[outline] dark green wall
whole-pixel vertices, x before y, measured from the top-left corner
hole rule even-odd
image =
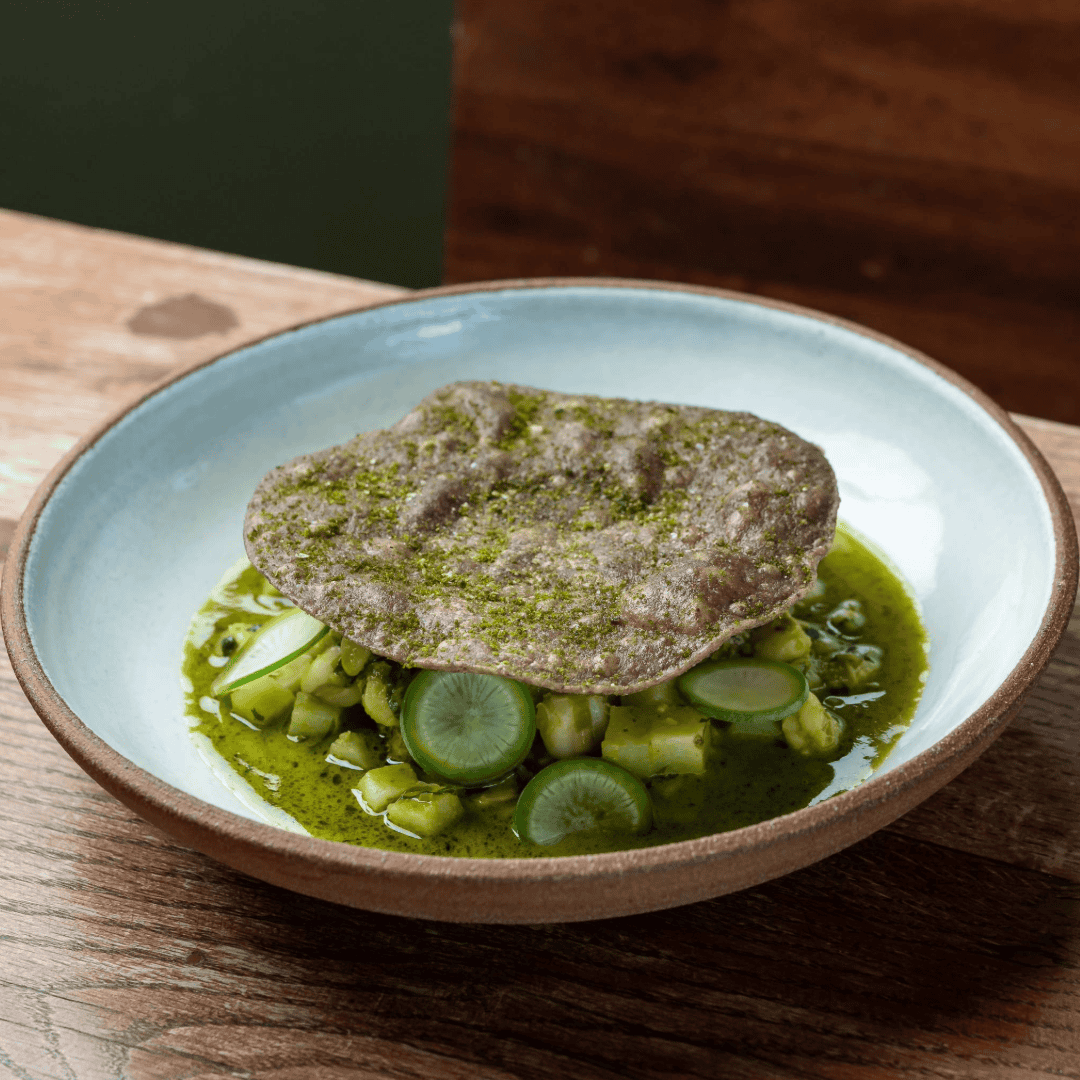
[[[8,0],[0,3],[0,206],[165,239],[412,286],[433,285],[440,280],[449,126],[451,0],[219,0],[212,2]]]

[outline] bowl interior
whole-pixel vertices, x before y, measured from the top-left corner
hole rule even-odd
[[[248,497],[266,470],[290,458],[393,423],[428,392],[452,380],[488,378],[552,389],[748,410],[785,425],[824,448],[840,479],[841,517],[874,542],[903,574],[921,605],[931,640],[930,674],[917,716],[883,768],[892,769],[939,741],[992,695],[1035,637],[1050,598],[1055,564],[1053,526],[1038,478],[1012,439],[980,405],[951,382],[887,344],[813,317],[727,298],[668,290],[575,286],[488,291],[426,298],[344,316],[275,337],[200,368],[140,404],[84,453],[64,477],[40,518],[26,563],[25,606],[31,637],[46,674],[74,712],[112,748],[169,784],[222,808],[255,818],[258,812],[219,782],[188,739],[179,680],[179,655],[190,618],[226,568],[243,553],[241,526]]]

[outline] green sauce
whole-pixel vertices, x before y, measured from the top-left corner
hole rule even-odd
[[[829,761],[798,755],[780,738],[747,738],[720,723],[706,775],[658,778],[649,782],[656,825],[646,836],[614,838],[609,844],[568,840],[548,848],[521,844],[511,830],[513,800],[481,809],[466,795],[466,816],[447,833],[423,840],[391,829],[382,816],[366,812],[353,792],[362,772],[326,760],[332,737],[312,742],[289,740],[284,720],[255,730],[210,696],[210,685],[223,666],[222,639],[234,624],[258,625],[288,604],[248,563],[237,564],[195,617],[185,648],[183,668],[192,734],[217,755],[217,764],[238,774],[259,797],[314,836],[386,850],[465,857],[545,857],[662,844],[744,827],[821,801],[861,783],[880,765],[913,716],[927,672],[927,638],[913,602],[900,581],[870,549],[841,526],[832,551],[820,564],[816,591],[792,610],[824,657],[817,689],[824,703],[845,725],[839,751]],[[846,667],[827,653],[834,648],[880,650],[880,666],[857,686],[844,685]],[[373,730],[374,726],[358,705],[345,713],[345,729]],[[845,623],[839,633],[833,615],[846,603],[856,603],[861,626]],[[534,751],[533,772],[544,763]],[[750,650],[745,642],[724,648]],[[407,680],[409,673],[397,669],[395,677]]]

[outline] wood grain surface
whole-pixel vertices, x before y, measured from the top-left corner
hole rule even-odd
[[[1065,0],[668,0],[530,1],[458,0],[454,139],[446,272],[448,282],[543,274],[601,274],[689,281],[760,293],[848,317],[913,344],[962,373],[1009,409],[1080,424],[1080,386],[1076,350],[1080,317],[1080,5]]]
[[[213,355],[291,325],[389,299],[406,291],[400,288],[98,230],[0,210],[0,293],[4,311],[0,329],[0,545],[4,542],[33,489],[75,440],[180,364]]]
[[[263,885],[178,846],[105,794],[72,763],[34,716],[5,661],[0,662],[0,1080],[175,1080],[227,1076],[291,1080],[603,1078],[819,1078],[825,1080],[1080,1077],[1080,616],[1011,727],[970,770],[891,828],[816,866],[741,894],[652,915],[566,926],[482,927],[426,923],[344,909]],[[0,298],[0,395],[7,427],[0,434],[0,461],[11,464],[11,447],[29,447],[26,474],[46,468],[63,449],[50,443],[56,432],[70,440],[177,364],[291,321],[389,295],[375,286],[0,213],[0,272],[22,285]],[[1021,419],[1060,473],[1075,507],[1080,507],[1080,429]],[[202,299],[155,317],[205,329],[190,337],[151,336],[129,326],[141,311],[193,294]],[[18,513],[33,481],[9,480],[4,515]]]

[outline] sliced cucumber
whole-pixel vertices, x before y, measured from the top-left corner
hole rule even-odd
[[[457,793],[438,784],[425,783],[415,785],[387,807],[386,818],[389,823],[417,837],[426,838],[432,837],[451,829],[464,814],[464,807]]]
[[[546,749],[554,758],[567,759],[585,755],[599,743],[608,722],[608,705],[605,699],[597,696],[548,694],[535,706],[537,728]]]
[[[292,609],[271,619],[235,653],[228,665],[213,682],[211,692],[215,697],[219,697],[282,667],[302,654],[327,633],[329,628],[300,609]]]
[[[678,678],[678,689],[704,715],[730,722],[781,720],[799,710],[806,701],[809,693],[807,681],[802,672],[786,663],[758,658],[741,658],[732,660],[706,661]]]
[[[365,647],[357,644],[347,638],[342,638],[340,659],[341,665],[346,675],[352,678],[356,677],[371,658],[371,651]]]
[[[446,779],[467,784],[491,780],[516,767],[527,755],[535,737],[535,712],[531,695],[525,685],[499,676],[472,673],[423,671],[408,685],[401,712],[401,733],[410,755],[424,770]]]
[[[301,691],[296,696],[286,734],[292,739],[318,741],[330,734],[337,735],[341,722],[341,707],[323,701]]]
[[[546,767],[531,780],[518,800],[513,819],[514,830],[522,841],[543,845],[551,845],[576,834],[589,833],[606,835],[641,834],[650,828],[652,820],[651,802],[645,787],[627,771],[603,759],[584,757],[559,761]]]

